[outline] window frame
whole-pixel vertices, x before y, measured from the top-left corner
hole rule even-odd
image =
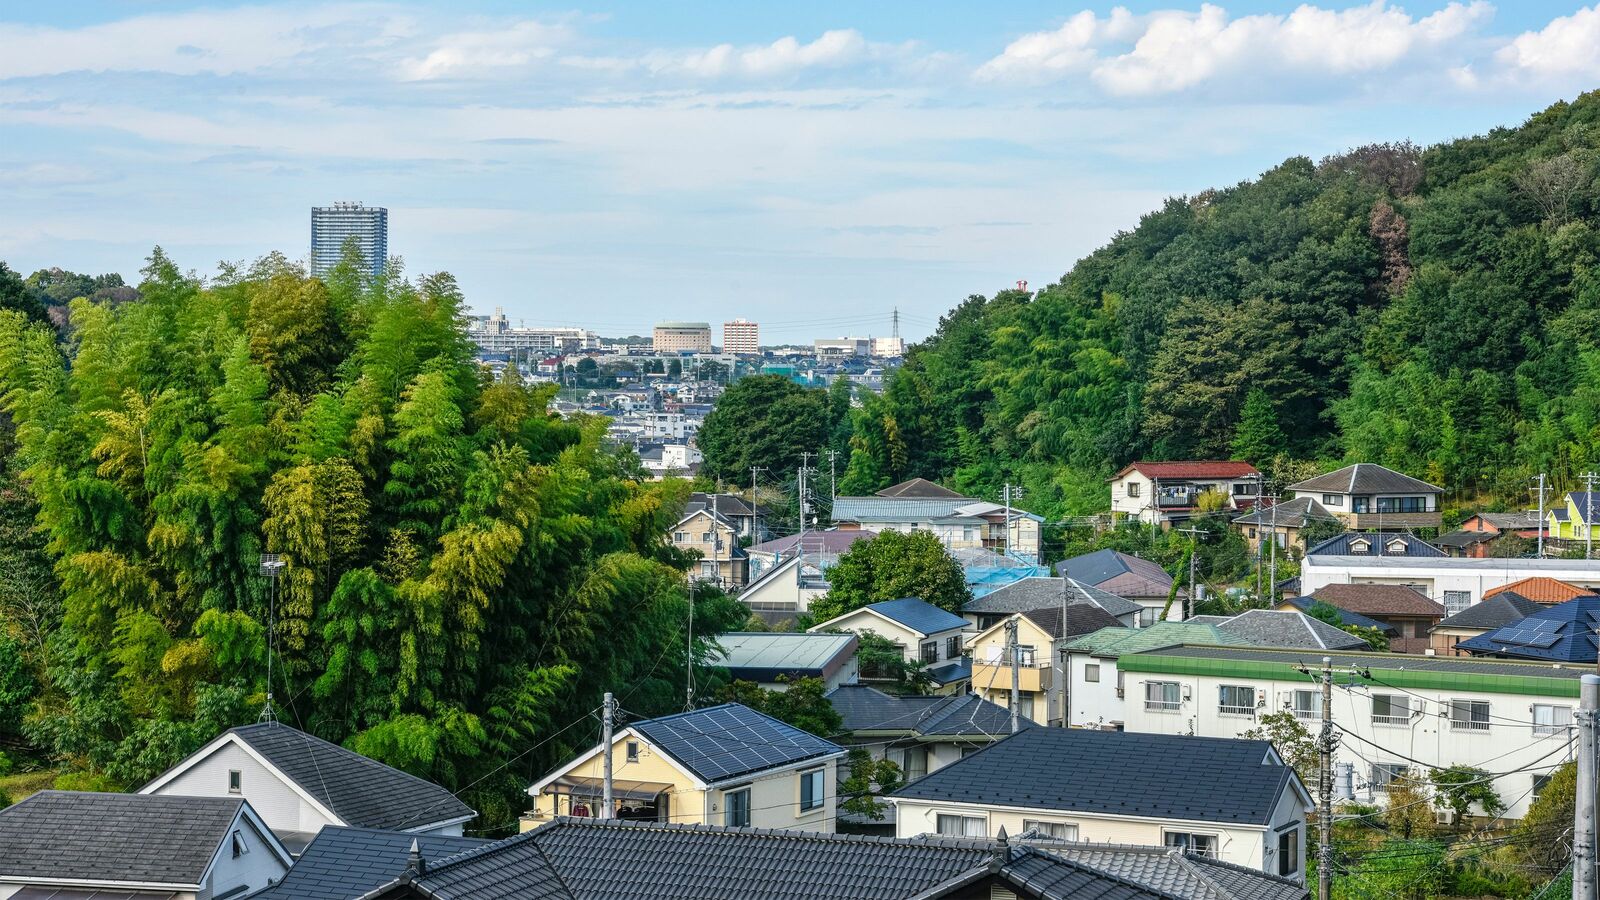
[[[1129,498],[1137,498],[1141,497],[1141,486],[1139,482],[1135,481],[1131,481],[1126,484],[1126,491],[1125,496]]]
[[[629,763],[637,762],[639,759],[639,741],[627,741],[625,744],[625,760]]]
[[[1410,766],[1404,763],[1372,763],[1369,772],[1369,786],[1372,790],[1381,791],[1387,793],[1392,782],[1410,777]],[[1388,777],[1380,781],[1379,776],[1380,771],[1387,773]]]
[[[1085,683],[1100,683],[1100,664],[1096,663],[1086,663],[1084,669],[1084,679]]]
[[[1321,692],[1314,690],[1296,689],[1291,692],[1290,708],[1297,719],[1320,721],[1322,717],[1321,700]],[[1307,708],[1302,709],[1300,701],[1304,697],[1309,697],[1312,701],[1311,705]]]
[[[1218,709],[1219,715],[1232,716],[1254,716],[1259,693],[1258,689],[1252,685],[1243,685],[1223,684],[1218,686]],[[1236,701],[1248,694],[1249,704],[1228,703],[1230,691],[1235,693],[1232,699]]]
[[[1533,734],[1541,736],[1546,736],[1569,733],[1574,723],[1573,710],[1571,706],[1556,704],[1533,704],[1531,709]],[[1538,723],[1540,709],[1548,710],[1552,713],[1550,724],[1544,726]],[[1562,724],[1555,721],[1558,717],[1554,714],[1559,711],[1563,713],[1566,721]]]
[[[1181,711],[1182,703],[1182,696],[1181,683],[1176,681],[1151,680],[1144,682],[1144,707],[1147,712],[1166,713],[1175,713]],[[1151,699],[1152,688],[1162,687],[1160,699]],[[1166,687],[1171,687],[1175,699],[1170,700],[1166,699]]]
[[[1342,507],[1345,505],[1344,500],[1345,495],[1324,493],[1321,500],[1322,505],[1327,506],[1337,506]]]
[[[1387,694],[1373,693],[1371,697],[1371,707],[1370,711],[1371,721],[1374,726],[1387,727],[1409,727],[1416,712],[1411,705],[1409,696],[1402,694]],[[1378,713],[1378,705],[1380,698],[1388,705],[1390,712],[1383,714]],[[1397,707],[1405,710],[1405,716],[1396,715],[1393,711]]]
[[[1177,848],[1213,859],[1220,859],[1220,837],[1218,833],[1195,832],[1163,829],[1162,834],[1163,846],[1170,848]],[[1210,849],[1195,849],[1196,838],[1210,844]],[[1174,838],[1182,839],[1174,842]]]
[[[729,827],[751,827],[751,789],[748,785],[734,790],[724,790],[723,795],[723,810],[724,826]],[[736,809],[741,813],[742,821],[735,821],[735,813]]]
[[[1453,698],[1449,701],[1449,726],[1451,731],[1472,732],[1489,732],[1492,715],[1490,701],[1470,698]],[[1462,718],[1457,714],[1464,708],[1467,712],[1466,718]],[[1481,721],[1478,714],[1481,706]]]
[[[799,812],[803,814],[825,807],[826,791],[826,779],[825,768],[817,768],[811,770],[803,771],[798,774]],[[807,795],[809,786],[810,791],[809,804]]]
[[[1077,823],[1070,823],[1031,819],[1024,819],[1022,825],[1022,833],[1037,832],[1045,834],[1051,839],[1072,842],[1079,841],[1079,827]],[[1059,829],[1064,832],[1061,836],[1054,833],[1054,829]]]
[[[1443,603],[1445,607],[1447,616],[1456,614],[1463,611],[1472,605],[1472,599],[1471,591],[1448,591],[1443,591]]]
[[[932,664],[938,662],[939,656],[939,646],[937,640],[922,642],[919,649],[921,663]]]
[[[228,794],[242,794],[242,770],[236,769],[229,769],[227,778]]]
[[[1278,851],[1277,868],[1279,877],[1291,877],[1297,874],[1301,867],[1300,853],[1301,849],[1300,827],[1298,825],[1278,834]]]
[[[988,826],[987,817],[980,815],[976,816],[958,812],[935,812],[935,833],[942,836],[964,838],[988,838]],[[945,820],[952,820],[959,824],[959,830],[952,832],[944,829]],[[978,823],[978,833],[972,833],[969,829],[972,823]]]

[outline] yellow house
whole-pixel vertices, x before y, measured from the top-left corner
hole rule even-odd
[[[1600,540],[1600,523],[1595,520],[1600,517],[1592,508],[1600,493],[1570,492],[1564,496],[1564,505],[1554,507],[1547,512],[1546,526],[1548,536],[1554,539],[1571,541]]]
[[[973,637],[969,643],[972,654],[972,692],[995,704],[1009,709],[1012,680],[1011,658],[1007,651],[1009,623],[1016,622],[1018,705],[1021,717],[1039,724],[1060,724],[1062,677],[1059,648],[1074,638],[1106,628],[1121,627],[1121,622],[1100,607],[1089,603],[1075,603],[1060,607],[1051,607],[1013,614]]]
[[[837,811],[837,763],[846,753],[840,746],[739,704],[732,703],[635,723],[615,733],[612,744],[613,816],[620,819],[833,832]],[[534,809],[522,819],[521,830],[527,831],[558,816],[597,817],[603,814],[604,746],[598,745],[529,787],[527,793],[534,798]]]

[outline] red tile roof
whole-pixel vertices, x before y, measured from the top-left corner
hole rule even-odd
[[[1330,584],[1319,589],[1310,596],[1340,609],[1372,617],[1397,616],[1427,616],[1442,618],[1445,613],[1444,607],[1412,588],[1404,585],[1364,584]]]
[[[1512,592],[1533,601],[1549,604],[1559,604],[1577,597],[1595,593],[1597,591],[1573,585],[1547,576],[1537,576],[1523,579],[1485,592],[1482,598],[1486,600],[1502,592]]]
[[[1128,464],[1110,480],[1120,479],[1132,470],[1152,478],[1182,478],[1217,479],[1246,477],[1260,474],[1256,468],[1246,462],[1218,460],[1158,462],[1138,461]]]

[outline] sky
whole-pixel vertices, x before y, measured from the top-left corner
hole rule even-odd
[[[201,275],[275,251],[306,257],[310,207],[348,199],[389,209],[390,247],[411,274],[451,271],[478,312],[499,308],[528,325],[582,325],[606,335],[646,334],[655,320],[759,321],[764,343],[889,333],[894,309],[906,339],[926,337],[943,313],[969,295],[1050,283],[1167,197],[1245,181],[1295,154],[1318,158],[1362,144],[1405,139],[1427,144],[1519,123],[1548,104],[1600,86],[1600,6],[1553,2],[1128,4],[919,2],[613,2],[579,6],[488,0],[435,3],[217,3],[0,0],[0,259],[25,274],[50,265],[87,273],[118,271],[132,283],[153,245]]]

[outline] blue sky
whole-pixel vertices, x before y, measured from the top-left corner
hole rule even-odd
[[[511,2],[254,4],[92,2],[0,3],[0,258],[25,273],[49,265],[133,277],[152,244],[202,273],[276,249],[304,257],[310,205],[353,199],[390,208],[390,245],[412,273],[451,270],[479,310],[499,306],[530,323],[584,324],[606,334],[643,333],[654,320],[751,318],[764,324],[764,341],[885,332],[897,306],[907,337],[922,337],[955,302],[1026,280],[1041,287],[1167,196],[1238,182],[1298,153],[1318,157],[1363,143],[1408,138],[1424,144],[1518,122],[1549,103],[1600,85],[1600,7],[1569,3],[1182,4],[636,2],[574,7]]]

